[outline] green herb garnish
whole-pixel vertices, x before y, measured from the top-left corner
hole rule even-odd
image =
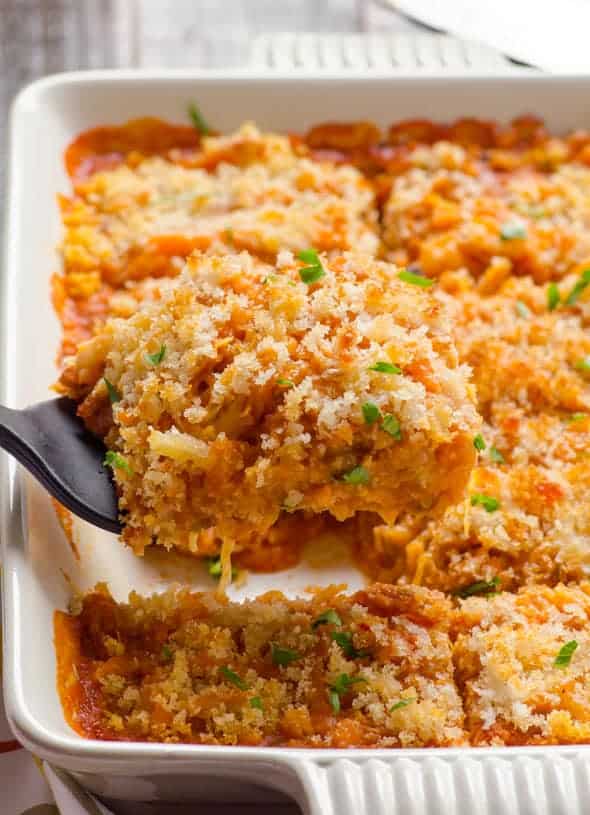
[[[566,306],[570,306],[575,304],[582,293],[590,284],[590,267],[581,272],[580,278],[576,283],[564,301]]]
[[[291,662],[301,659],[300,655],[295,651],[290,649],[281,647],[274,643],[271,643],[271,655],[273,664],[281,666],[289,665]]]
[[[322,613],[312,622],[311,627],[314,630],[320,626],[325,624],[329,624],[337,626],[342,626],[342,620],[334,609],[329,609]]]
[[[418,286],[423,288],[427,288],[434,284],[435,281],[427,277],[417,274],[406,269],[403,269],[398,274],[398,278],[403,281],[409,284]]]
[[[205,559],[207,566],[207,570],[210,576],[219,579],[222,573],[221,556],[213,556]],[[231,569],[231,575],[232,581],[235,580],[239,573],[239,569],[232,564]]]
[[[290,388],[294,387],[294,382],[288,379],[280,378],[276,380],[278,385],[283,387]]]
[[[328,693],[328,697],[333,710],[337,715],[340,711],[341,707],[340,697],[348,692],[354,684],[368,681],[361,677],[352,677],[349,675],[344,673],[339,675],[333,684],[329,686]]]
[[[523,224],[514,222],[504,224],[501,228],[500,233],[501,239],[505,241],[526,238],[527,234],[526,228]]]
[[[481,434],[477,434],[473,440],[473,444],[476,450],[480,451],[484,451],[486,448],[486,444]]]
[[[475,582],[466,586],[455,589],[451,592],[454,595],[464,599],[469,597],[481,595],[489,595],[499,593],[501,582],[499,577],[495,576],[489,581],[484,580]]]
[[[168,645],[166,645],[166,644],[162,646],[161,653],[161,658],[166,661],[170,661],[172,659],[173,653],[171,649]]]
[[[152,354],[146,353],[145,357],[150,365],[156,365],[160,364],[163,360],[165,356],[166,352],[166,345],[162,344],[158,350],[158,351]]]
[[[250,707],[263,711],[263,704],[262,700],[260,696],[255,696],[250,699]]]
[[[188,113],[194,127],[202,136],[207,136],[211,131],[207,123],[199,109],[194,103],[191,103],[188,108]]]
[[[239,689],[243,691],[247,690],[249,686],[239,675],[229,668],[225,666],[220,668],[220,672],[223,676],[226,679],[234,685]]]
[[[365,402],[361,407],[364,420],[367,425],[371,425],[380,418],[380,411],[378,407],[374,403],[370,402]]]
[[[105,458],[103,463],[105,466],[109,466],[113,469],[120,469],[125,471],[132,476],[133,471],[126,459],[117,452],[110,450],[106,452]]]
[[[554,667],[563,668],[568,667],[575,651],[578,647],[578,642],[575,640],[571,640],[561,647],[554,661]]]
[[[316,282],[323,277],[325,273],[321,266],[311,266],[307,267],[304,267],[299,270],[300,278],[305,284],[310,285]]]
[[[121,395],[115,386],[105,377],[103,377],[108,393],[109,399],[112,405],[120,401],[121,401]]]
[[[569,418],[569,422],[572,423],[578,422],[582,421],[586,419],[588,414],[581,412],[574,412]]]
[[[515,304],[515,308],[518,315],[519,316],[524,319],[528,319],[531,313],[529,309],[525,303],[521,300],[517,300]]]
[[[401,374],[402,372],[398,366],[388,362],[384,361],[378,361],[372,366],[370,366],[368,370],[387,374]]]
[[[387,414],[383,416],[382,429],[395,439],[399,441],[402,437],[401,430],[401,426],[399,420],[392,414]]]
[[[491,446],[489,450],[489,456],[491,460],[495,463],[499,463],[500,464],[505,463],[505,459],[501,452],[494,446]]]
[[[339,645],[346,657],[353,659],[360,658],[367,656],[369,652],[363,649],[356,649],[353,643],[353,636],[351,632],[337,631],[331,632],[331,639]]]
[[[342,476],[342,480],[351,485],[365,485],[369,483],[370,479],[370,474],[363,466],[359,465]]]
[[[575,368],[583,372],[590,372],[590,355],[587,355],[575,362]]]
[[[482,506],[486,511],[491,513],[499,508],[500,504],[499,500],[491,496],[482,493],[478,493],[471,496],[471,506]]]
[[[556,284],[553,282],[549,284],[547,291],[547,307],[549,311],[555,310],[560,303],[560,293],[558,288]]]
[[[391,707],[389,712],[391,713],[403,708],[416,701],[416,696],[411,698],[406,698],[402,699],[397,702]]]
[[[303,267],[299,270],[299,274],[302,281],[309,285],[315,283],[326,274],[318,254],[313,248],[308,250],[303,250],[298,253],[298,259],[308,264],[307,266]]]
[[[328,690],[328,697],[329,701],[334,713],[338,714],[341,708],[340,699],[339,693],[330,687]]]

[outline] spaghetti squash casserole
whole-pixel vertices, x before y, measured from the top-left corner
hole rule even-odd
[[[278,591],[241,604],[180,590],[145,598],[132,593],[127,604],[117,604],[102,585],[81,600],[72,614],[56,613],[59,689],[69,723],[87,738],[231,745],[280,745],[296,747],[410,747],[464,744],[462,703],[454,683],[449,635],[451,602],[441,594],[419,588],[376,586],[347,597],[334,586],[320,591],[310,599],[288,600]]]
[[[454,598],[423,587],[377,584],[348,596],[335,586],[315,591],[310,599],[289,600],[276,590],[241,604],[180,589],[144,598],[131,593],[128,603],[116,603],[103,585],[73,602],[70,614],[56,612],[55,627],[58,650],[58,686],[67,720],[78,733],[97,739],[223,744],[329,747],[402,747],[587,743],[590,739],[588,708],[590,701],[590,585],[525,588],[514,594],[499,591],[499,582],[467,586]]]
[[[72,353],[77,343],[93,334],[94,324],[106,314],[123,314],[134,308],[134,300],[148,282],[178,275],[188,254],[195,249],[230,254],[245,250],[273,262],[281,249],[303,250],[311,246],[323,251],[355,249],[372,254],[378,252],[377,213],[372,186],[356,168],[311,160],[304,145],[294,145],[286,135],[260,132],[253,124],[246,124],[232,134],[191,139],[181,130],[149,119],[116,129],[114,134],[102,129],[83,135],[70,146],[66,158],[74,179],[72,195],[60,199],[64,229],[61,251],[64,273],[54,277],[54,298],[65,329],[64,353]],[[110,150],[105,157],[86,155],[91,146]],[[125,153],[112,153],[131,140]],[[176,143],[176,149],[162,149]]]
[[[340,522],[365,511],[393,523],[402,510],[433,514],[460,498],[475,458],[473,440],[479,425],[468,380],[469,369],[458,363],[446,309],[407,272],[363,254],[319,255],[312,249],[295,256],[285,249],[271,266],[245,253],[224,256],[196,253],[190,257],[183,273],[156,298],[127,319],[113,319],[66,365],[60,387],[81,401],[79,412],[91,428],[105,438],[118,487],[125,526],[122,538],[140,554],[151,542],[202,554],[213,533],[220,541],[232,541],[238,549],[257,544],[282,517],[328,514]]]
[[[80,417],[106,444],[118,490],[126,541],[138,555],[153,544],[212,559],[210,573],[221,578],[218,593],[196,593],[180,588],[118,603],[101,584],[55,618],[59,689],[67,721],[90,738],[230,745],[397,747],[590,743],[590,455],[590,131],[553,138],[534,117],[524,116],[507,125],[464,118],[445,126],[419,119],[392,125],[386,133],[369,122],[319,124],[304,135],[262,133],[251,123],[224,137],[148,119],[82,133],[65,154],[74,192],[63,201],[63,274],[54,276],[54,301],[63,326],[61,391],[78,401]],[[224,596],[234,550],[238,567],[268,572],[296,564],[304,541],[321,557],[334,533],[352,544],[359,567],[377,583],[349,596],[344,585],[310,590],[308,598],[289,599],[277,591],[237,604]]]

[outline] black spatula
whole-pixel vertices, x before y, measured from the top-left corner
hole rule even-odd
[[[122,530],[118,518],[117,496],[110,471],[103,463],[106,451],[104,445],[86,429],[76,414],[76,403],[65,397],[46,401],[22,410],[15,410],[0,405],[0,447],[11,454],[62,504],[76,515],[101,528],[117,534]]]

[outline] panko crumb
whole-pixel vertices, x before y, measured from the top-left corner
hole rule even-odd
[[[400,279],[397,267],[357,253],[317,257],[318,280],[304,283],[305,261],[295,261],[279,270],[245,253],[221,257],[197,253],[189,259],[185,272],[155,300],[126,320],[111,320],[95,338],[82,346],[61,378],[62,390],[81,399],[79,413],[91,429],[103,436],[111,451],[125,525],[122,538],[139,553],[152,543],[193,551],[196,537],[214,527],[217,538],[235,540],[236,550],[258,546],[284,512],[331,515],[342,522],[362,510],[393,522],[402,510],[434,515],[460,496],[475,458],[472,440],[479,427],[466,367],[458,365],[446,309],[428,292]],[[110,403],[106,380],[118,392],[118,401]]]
[[[457,682],[463,687],[466,724],[473,745],[499,745],[587,743],[590,739],[590,726],[587,713],[590,702],[590,584],[584,583],[577,587],[559,585],[552,589],[542,586],[524,589],[517,594],[502,593],[490,599],[474,598],[463,601],[455,623],[456,639],[453,650]]]
[[[437,592],[377,585],[346,598],[336,587],[322,589],[310,600],[288,600],[278,591],[241,603],[221,602],[210,595],[178,590],[144,599],[131,593],[128,604],[116,604],[103,586],[86,596],[76,614],[57,613],[56,620],[60,677],[71,677],[74,666],[80,681],[59,682],[61,696],[70,724],[84,736],[102,739],[229,745],[269,745],[299,747],[405,747],[458,745],[465,743],[461,702],[454,684],[449,634],[451,603]]]

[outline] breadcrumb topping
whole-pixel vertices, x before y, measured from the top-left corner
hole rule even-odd
[[[590,586],[585,583],[578,587],[557,586],[554,590],[543,586],[522,590],[518,595],[502,594],[491,599],[473,598],[463,602],[455,624],[458,632],[454,648],[457,681],[463,686],[466,723],[474,745],[586,743],[590,738],[590,726],[588,722],[590,655]]]
[[[440,291],[435,295],[447,304],[454,318],[454,336],[460,358],[471,366],[478,397],[478,409],[485,419],[482,434],[486,447],[479,454],[464,500],[446,511],[444,517],[421,530],[412,519],[403,520],[401,527],[374,531],[366,520],[360,530],[359,546],[372,575],[380,580],[419,579],[424,585],[447,590],[473,580],[501,576],[505,587],[583,579],[590,574],[590,522],[587,509],[590,470],[587,453],[590,436],[590,391],[588,375],[580,363],[590,351],[586,327],[587,298],[583,292],[577,304],[548,310],[546,285],[537,285],[529,278],[509,278],[495,294],[483,298],[474,288],[466,288],[459,298]],[[492,512],[471,502],[473,495],[487,495],[499,504]],[[559,286],[561,300],[565,300],[579,278],[570,274]],[[518,313],[517,303],[526,304],[526,317]]]
[[[393,125],[385,135],[369,122],[319,125],[302,138],[263,133],[249,123],[228,136],[204,138],[146,120],[82,137],[67,164],[77,166],[73,195],[63,199],[63,274],[53,278],[53,299],[64,328],[63,354],[71,354],[59,387],[81,402],[81,416],[106,442],[127,518],[126,539],[138,553],[154,541],[209,557],[223,583],[230,577],[230,547],[253,568],[275,569],[296,563],[301,543],[329,526],[355,531],[359,563],[373,578],[387,583],[349,597],[334,588],[295,602],[275,592],[243,605],[181,591],[117,605],[101,587],[81,600],[74,616],[56,616],[61,698],[71,725],[88,737],[179,742],[339,747],[573,743],[590,741],[587,720],[589,525],[590,341],[586,335],[590,316],[590,134],[581,131],[553,139],[533,117],[522,117],[506,127],[467,118],[444,127],[422,119]]]
[[[152,541],[193,551],[195,535],[214,526],[219,537],[233,539],[239,547],[256,544],[284,512],[329,513],[341,522],[359,511],[374,512],[392,522],[402,509],[433,513],[460,496],[474,459],[472,439],[479,426],[468,383],[469,368],[458,364],[445,308],[419,287],[403,282],[396,267],[352,252],[334,257],[316,256],[321,278],[305,283],[306,262],[282,255],[280,270],[244,253],[232,256],[192,255],[177,282],[127,320],[114,320],[81,350],[62,376],[62,387],[74,397],[87,393],[79,412],[127,465],[113,467],[125,515],[124,539],[140,552]],[[362,407],[370,402],[377,421],[367,424]],[[106,381],[121,397],[110,404]]]
[[[56,613],[61,696],[71,724],[82,734],[93,738],[193,743],[333,747],[402,747],[579,743],[590,740],[588,719],[590,660],[590,584],[573,587],[538,587],[453,601],[430,589],[376,584],[349,597],[335,587],[324,588],[308,600],[288,600],[278,591],[241,604],[218,600],[210,595],[179,590],[144,598],[132,593],[127,604],[117,604],[102,586],[79,600],[74,614]]]
[[[278,591],[241,604],[222,602],[207,594],[172,591],[144,599],[130,594],[129,604],[116,604],[102,586],[82,599],[75,617],[58,613],[55,630],[62,641],[60,673],[71,678],[73,665],[80,680],[59,688],[71,724],[84,735],[96,738],[190,743],[327,747],[372,746],[384,747],[457,745],[465,741],[461,703],[454,685],[449,635],[451,603],[437,592],[376,585],[347,598],[335,587],[320,590],[311,600],[288,600]]]

